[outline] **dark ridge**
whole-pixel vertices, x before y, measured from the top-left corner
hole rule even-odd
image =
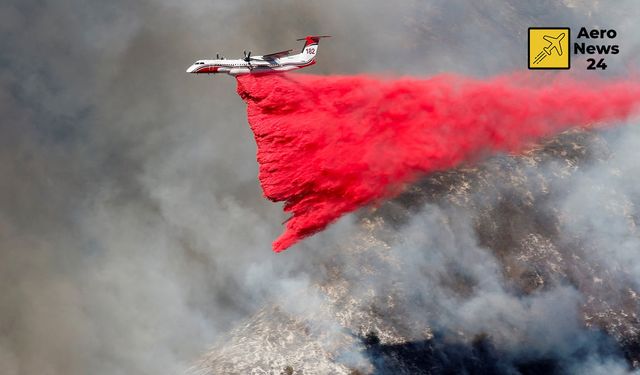
[[[365,347],[365,351],[375,369],[373,375],[408,374],[450,375],[457,374],[482,375],[536,375],[540,374],[553,375],[562,375],[571,373],[571,366],[582,363],[589,358],[613,359],[618,360],[624,354],[614,340],[599,331],[591,333],[598,339],[593,346],[581,348],[567,357],[561,357],[556,354],[527,354],[497,350],[488,335],[477,335],[470,343],[452,342],[441,335],[435,335],[433,339],[399,344],[381,344],[375,332],[370,332],[360,340]]]

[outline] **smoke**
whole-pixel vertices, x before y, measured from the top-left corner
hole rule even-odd
[[[272,304],[296,319],[333,304],[316,286],[335,278],[331,266],[337,263],[348,281],[345,299],[384,293],[388,274],[366,274],[391,247],[399,255],[408,247],[399,241],[377,247],[378,237],[362,236],[357,216],[350,214],[320,234],[297,245],[302,249],[273,256],[268,245],[279,233],[280,208],[262,199],[255,156],[256,147],[245,117],[246,104],[234,94],[236,81],[227,77],[191,77],[183,72],[193,61],[220,53],[228,57],[241,56],[243,48],[258,54],[296,47],[294,38],[321,32],[336,36],[322,46],[318,63],[308,71],[317,74],[379,73],[427,76],[442,72],[484,77],[523,69],[527,26],[592,24],[618,28],[622,54],[608,57],[609,70],[632,65],[638,50],[637,5],[631,1],[608,7],[597,2],[461,1],[352,2],[246,1],[112,1],[108,2],[11,0],[0,3],[0,348],[0,374],[139,374],[180,373],[216,343],[224,346],[236,341],[229,335],[253,316],[258,322],[271,321],[273,314],[256,314]],[[529,318],[554,316],[566,322],[575,317],[575,302],[590,299],[586,291],[569,286],[538,299],[537,309],[527,309],[526,302],[505,279],[505,286],[490,286],[495,293],[504,290],[507,307],[476,301],[487,317],[516,305]],[[446,301],[465,300],[424,272],[412,272],[403,290],[430,284],[419,291],[438,293],[431,305],[403,304],[407,312],[425,322],[439,316],[442,330],[450,323],[436,307]],[[501,261],[483,244],[473,257],[461,246],[453,263],[465,271],[480,262],[473,274],[495,272]],[[420,225],[425,219],[416,202],[410,214],[416,224],[407,227],[447,250],[452,237],[440,232],[447,226]],[[627,363],[617,357],[601,357],[588,351],[587,358],[576,364],[576,373],[625,370]],[[509,315],[510,328],[500,327],[501,319],[470,320],[505,338],[532,320],[519,320]],[[263,346],[240,343],[250,369],[268,348],[257,329],[244,336]],[[632,127],[621,130],[620,139],[630,141],[626,148],[611,147],[617,161],[632,163],[637,148]],[[571,201],[550,202],[595,218],[600,214],[599,206],[579,205],[591,199],[587,191]],[[342,325],[341,310],[309,320],[313,333]],[[442,253],[416,244],[416,252],[407,252],[403,262],[429,264]],[[596,345],[600,336],[583,335],[584,324],[568,324],[556,344],[573,333]],[[278,352],[283,356],[306,351],[316,338],[298,334],[301,345]],[[598,174],[612,164],[604,160],[589,176],[609,187],[609,174]],[[457,226],[454,238],[478,239],[473,225]],[[364,256],[373,263],[362,266],[363,259],[343,250],[349,245],[373,250]],[[630,194],[638,189],[621,174],[618,181]],[[604,291],[623,290],[628,284],[617,281]],[[553,353],[555,347],[539,339],[535,345]],[[558,182],[546,188],[561,192],[568,186]],[[399,237],[409,234],[392,226],[386,229]],[[277,373],[283,369],[279,362],[264,367]],[[523,338],[518,354],[526,357],[526,342]],[[242,360],[236,350],[228,360]],[[400,278],[403,269],[390,268]],[[460,315],[454,321],[462,326],[464,316]],[[532,329],[524,338],[537,337]],[[384,204],[401,206],[396,200]]]
[[[373,202],[397,195],[403,185],[413,182],[419,175],[457,166],[491,152],[519,150],[530,142],[573,126],[589,127],[624,119],[630,115],[640,101],[640,84],[620,81],[606,82],[591,81],[583,82],[545,77],[550,83],[543,86],[532,77],[512,76],[481,80],[452,76],[440,76],[429,79],[404,78],[395,80],[361,76],[342,76],[238,76],[238,93],[248,103],[248,118],[258,146],[259,177],[265,196],[274,201],[285,201],[284,211],[292,213],[283,235],[274,242],[273,251],[282,251],[301,239],[322,229],[341,216]]]
[[[376,284],[375,290],[401,289],[409,291],[405,299],[397,301],[396,311],[410,311],[405,322],[417,334],[412,324],[431,327],[448,342],[465,343],[470,346],[480,337],[487,336],[494,347],[486,350],[500,356],[480,366],[497,366],[497,370],[480,373],[527,373],[517,364],[543,359],[555,362],[558,368],[552,373],[577,373],[571,367],[581,365],[585,357],[595,361],[621,361],[621,354],[602,333],[585,329],[580,316],[580,305],[584,303],[582,294],[572,286],[563,284],[529,294],[519,293],[511,288],[511,282],[503,277],[504,264],[489,251],[478,244],[470,218],[476,213],[451,207],[443,208],[433,205],[427,205],[424,212],[415,216],[400,232],[390,251],[400,263],[397,267],[403,272],[384,272],[391,277],[387,280],[364,280]],[[433,360],[434,365],[438,367],[443,361]],[[451,363],[450,368],[459,368],[457,364]],[[368,300],[380,308],[379,302]],[[392,369],[381,373],[393,373]]]

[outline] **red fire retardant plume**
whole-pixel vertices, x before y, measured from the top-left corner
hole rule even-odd
[[[398,194],[405,185],[430,172],[447,169],[498,151],[514,152],[526,147],[528,143],[571,127],[593,127],[628,117],[640,101],[640,84],[628,81],[592,82],[552,79],[552,75],[542,74],[533,76],[510,76],[483,80],[447,75],[426,79],[405,78],[388,79],[370,76],[248,75],[238,77],[238,93],[248,104],[248,120],[257,142],[260,182],[266,197],[273,201],[285,201],[284,210],[293,214],[286,224],[286,230],[273,244],[274,252],[282,251],[303,238],[323,229],[341,216],[363,206]]]

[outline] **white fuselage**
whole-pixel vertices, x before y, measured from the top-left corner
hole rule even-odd
[[[225,73],[234,76],[245,74],[260,74],[282,72],[303,68],[315,64],[315,58],[317,50],[317,43],[307,45],[303,48],[302,52],[298,54],[279,57],[255,56],[250,57],[249,61],[242,59],[226,59],[204,60],[198,60],[186,70],[187,73],[204,74],[204,73],[211,74]]]

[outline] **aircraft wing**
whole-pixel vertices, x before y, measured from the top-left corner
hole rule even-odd
[[[269,54],[263,55],[262,58],[266,60],[271,60],[289,55],[291,51],[294,51],[291,49],[289,50],[287,50]]]

